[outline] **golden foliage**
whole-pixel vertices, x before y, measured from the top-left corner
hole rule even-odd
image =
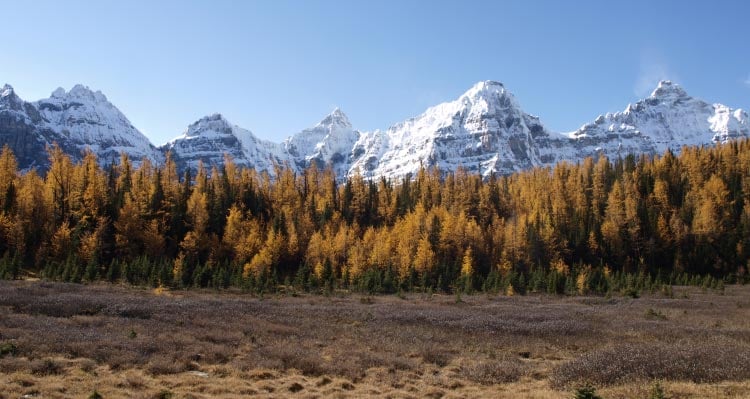
[[[612,162],[603,157],[486,179],[462,169],[451,174],[423,168],[411,179],[370,181],[357,172],[347,181],[338,181],[331,167],[320,171],[315,164],[298,174],[278,164],[275,177],[236,165],[227,157],[223,168],[202,166],[180,177],[171,153],[162,167],[143,159],[136,167],[124,154],[113,168],[102,169],[91,151],[75,163],[55,144],[48,150],[50,168],[42,177],[35,172],[19,173],[15,158],[6,147],[0,154],[0,257],[8,250],[40,265],[75,255],[81,263],[101,254],[103,265],[115,260],[128,262],[142,256],[172,265],[176,275],[222,266],[230,274],[278,272],[279,278],[294,277],[300,266],[340,278],[346,275],[353,281],[376,270],[380,282],[402,287],[416,283],[447,287],[462,276],[485,277],[494,271],[504,278],[516,273],[525,277],[539,268],[588,279],[589,271],[570,270],[575,264],[610,265],[608,272],[667,269],[700,273],[736,273],[750,260],[750,140],[711,147],[685,149],[679,157],[669,152],[660,157],[629,157]],[[576,280],[578,291],[584,282]]]
[[[467,277],[471,277],[474,273],[474,259],[471,247],[468,247],[464,252],[461,265],[461,276]]]

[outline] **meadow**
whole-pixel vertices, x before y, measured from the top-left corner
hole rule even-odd
[[[263,297],[230,290],[173,291],[97,283],[87,285],[37,281],[0,281],[0,398],[36,397],[53,398],[139,398],[342,397],[439,398],[486,397],[567,398],[588,382],[602,398],[649,398],[657,383],[668,398],[750,398],[750,286],[729,285],[721,291],[694,287],[674,287],[670,296],[645,292],[638,298],[623,296],[559,296],[535,293],[527,296],[410,294],[375,296],[338,292],[327,296],[288,292]]]

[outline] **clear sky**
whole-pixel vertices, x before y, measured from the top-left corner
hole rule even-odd
[[[381,129],[422,112],[429,106],[454,99],[479,80],[502,80],[527,112],[538,115],[551,130],[568,131],[594,119],[599,113],[623,110],[628,103],[648,95],[659,79],[668,78],[682,84],[689,93],[709,101],[747,109],[750,105],[750,1],[616,1],[519,1],[355,0],[241,1],[36,1],[1,0],[3,41],[0,47],[0,79],[14,86],[21,97],[30,102],[48,96],[56,88],[82,83],[103,92],[156,145],[182,133],[188,124],[214,111],[261,137],[276,141],[318,122],[337,105],[347,114],[355,127],[362,130]]]

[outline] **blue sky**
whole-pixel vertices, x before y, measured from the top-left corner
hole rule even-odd
[[[58,85],[68,89],[78,82],[103,91],[156,145],[180,134],[188,124],[215,111],[260,137],[276,141],[316,123],[337,105],[349,116],[356,129],[384,128],[424,111],[428,106],[454,99],[479,80],[499,80],[515,94],[526,111],[540,116],[549,129],[570,131],[604,112],[622,110],[628,103],[648,95],[659,79],[673,79],[694,96],[747,109],[750,104],[750,1],[540,1],[316,0],[280,1],[0,1],[4,39],[0,51],[0,80],[12,84],[23,98],[30,101],[48,96]]]

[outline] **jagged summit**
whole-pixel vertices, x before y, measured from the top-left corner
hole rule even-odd
[[[681,86],[670,81],[661,81],[649,97],[627,106],[624,111],[597,116],[593,123],[586,124],[576,131],[568,135],[575,140],[576,150],[573,157],[579,159],[589,156],[596,156],[601,153],[613,157],[635,154],[647,153],[652,154],[661,153],[668,149],[678,152],[683,145],[701,145],[724,142],[734,138],[750,136],[747,119],[747,113],[741,110],[735,110],[720,104],[711,104],[689,95]]]
[[[0,145],[9,144],[16,154],[22,169],[37,168],[44,170],[48,164],[45,148],[56,143],[75,160],[80,159],[86,149],[93,151],[103,165],[119,159],[120,153],[126,153],[137,165],[143,157],[155,162],[162,162],[162,155],[139,130],[134,127],[124,115],[99,92],[94,92],[82,85],[76,85],[68,93],[63,89],[58,89],[53,92],[51,97],[34,102],[27,102],[19,98],[10,85],[5,85],[0,93]]]
[[[469,89],[464,93],[464,96],[470,95],[474,93],[478,93],[492,91],[504,91],[505,87],[503,83],[498,81],[488,80],[483,80],[485,81],[480,81],[476,83]]]
[[[24,103],[17,95],[13,87],[9,84],[5,84],[0,90],[0,108],[16,111],[20,111],[23,109]]]
[[[623,111],[600,115],[574,132],[561,134],[548,131],[539,118],[525,112],[513,94],[500,81],[479,81],[455,99],[426,109],[422,114],[396,124],[387,129],[364,132],[356,130],[344,112],[337,107],[314,125],[291,136],[281,144],[258,139],[252,132],[233,124],[220,113],[207,115],[188,125],[182,135],[156,149],[100,91],[94,91],[83,85],[75,85],[68,91],[59,87],[49,98],[30,103],[20,99],[9,84],[0,89],[0,145],[9,144],[17,154],[21,168],[42,167],[48,162],[44,148],[55,141],[76,160],[87,147],[93,150],[103,163],[108,163],[125,151],[133,161],[147,157],[158,164],[166,151],[172,151],[180,168],[195,168],[200,162],[208,166],[221,166],[227,154],[239,165],[274,174],[276,165],[288,165],[298,171],[312,164],[331,168],[340,180],[359,172],[367,178],[399,179],[416,173],[422,166],[439,168],[443,172],[455,171],[459,167],[485,175],[506,174],[536,166],[547,166],[561,160],[576,162],[586,157],[604,154],[613,157],[644,153],[661,153],[667,148],[677,151],[684,145],[705,145],[750,136],[750,123],[747,112],[691,97],[681,86],[670,81],[661,81],[650,96],[627,106]]]
[[[58,87],[58,88],[54,90],[51,94],[51,97],[58,98],[64,97],[67,93],[65,89],[62,87]]]
[[[461,95],[457,101],[462,102],[479,102],[483,101],[498,102],[502,102],[507,106],[509,105],[518,106],[512,93],[508,91],[503,83],[495,81],[488,80],[478,82],[474,85],[462,95]]]
[[[198,135],[214,129],[225,130],[231,134],[231,129],[233,125],[220,113],[212,113],[214,114],[207,115],[197,120],[189,125],[184,134],[184,136],[189,137],[197,136]]]
[[[336,125],[343,126],[351,128],[352,126],[349,119],[345,113],[337,106],[334,110],[318,123],[316,126],[323,126]]]
[[[7,105],[16,110],[22,108],[23,101],[19,98],[14,89],[10,84],[5,84],[0,90],[0,102]]]
[[[354,163],[350,173],[357,169],[368,177],[383,176],[397,178],[410,174],[414,175],[422,167],[436,167],[445,171],[452,171],[460,167],[487,175],[494,173],[506,173],[531,167],[545,161],[548,152],[548,133],[537,117],[525,113],[510,91],[501,83],[494,81],[482,81],[477,83],[455,100],[428,108],[423,114],[393,126],[386,131],[365,134],[357,145],[355,151],[364,153]]]
[[[447,106],[446,109],[456,108],[456,111],[461,112],[478,117],[481,115],[505,113],[514,113],[514,110],[524,113],[520,104],[512,93],[500,82],[488,80],[478,82],[456,100],[445,104],[453,104]]]
[[[663,80],[659,82],[657,86],[651,94],[650,98],[666,99],[671,98],[680,98],[689,97],[687,93],[680,85],[676,84],[669,80]]]
[[[346,176],[351,162],[352,149],[359,136],[359,132],[354,130],[350,121],[340,108],[336,107],[331,113],[324,117],[321,121],[311,128],[305,129],[286,139],[283,144],[284,149],[290,156],[297,167],[304,168],[313,163],[320,167],[331,165],[338,176]]]
[[[200,137],[225,136],[230,135],[235,136],[242,135],[246,133],[252,134],[252,133],[233,124],[220,113],[213,113],[202,117],[190,124],[182,134],[169,142],[169,144],[182,139],[189,139]]]
[[[143,157],[159,163],[162,159],[162,155],[138,129],[133,126],[126,116],[110,103],[101,91],[94,91],[84,85],[78,84],[66,92],[63,88],[56,89],[49,98],[33,103],[43,120],[42,127],[56,133],[48,138],[62,146],[68,146],[68,151],[81,152],[87,147],[96,153],[102,163],[106,163],[119,159],[120,152],[124,152],[137,164]]]
[[[199,119],[195,122],[193,123],[198,123],[202,121],[222,121],[226,123],[229,123],[227,119],[225,118],[223,114],[217,112],[205,116]]]
[[[58,88],[51,93],[51,99],[79,99],[102,103],[109,103],[107,98],[100,90],[94,91],[87,86],[80,84],[76,84],[68,91],[61,87]]]
[[[7,84],[7,83],[3,85],[2,89],[0,89],[0,96],[3,97],[7,97],[11,95],[14,95],[14,91],[13,87],[9,84]]]
[[[173,155],[176,162],[181,169],[187,168],[196,169],[200,163],[208,167],[223,165],[225,155],[230,156],[237,165],[254,168],[274,174],[274,166],[289,163],[286,155],[279,144],[273,143],[259,139],[250,131],[233,124],[220,113],[215,113],[203,117],[188,126],[183,134],[159,148],[164,152],[170,151]]]

